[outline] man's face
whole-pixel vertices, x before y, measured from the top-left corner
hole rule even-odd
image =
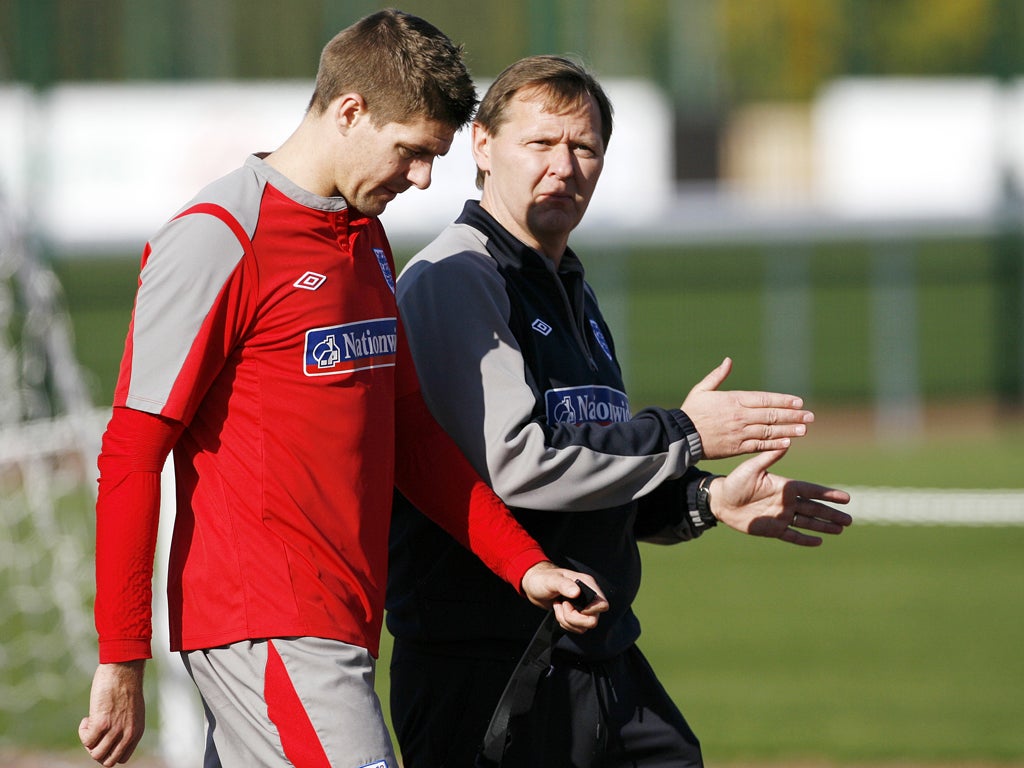
[[[506,107],[506,120],[493,136],[474,123],[473,150],[478,167],[486,173],[481,205],[516,237],[558,262],[565,249],[570,233],[580,222],[590,201],[603,166],[604,146],[601,136],[601,118],[596,102],[591,96],[581,105],[560,113],[546,111],[545,93],[535,88],[518,93]]]
[[[453,128],[443,123],[426,118],[418,118],[407,123],[394,122],[376,127],[365,112],[362,119],[351,128],[350,139],[344,149],[345,175],[337,183],[338,191],[350,205],[367,215],[376,216],[384,211],[388,203],[411,186],[425,190],[430,185],[432,166],[435,157],[444,155],[449,151],[455,132]]]

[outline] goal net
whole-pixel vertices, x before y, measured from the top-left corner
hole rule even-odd
[[[95,491],[95,461],[104,415],[92,406],[73,349],[68,317],[64,310],[58,280],[32,253],[32,245],[14,211],[0,198],[0,524],[4,530],[0,540],[0,638],[0,732],[38,741],[62,738],[49,730],[62,718],[53,714],[69,703],[80,709],[82,687],[88,685],[96,658],[91,609],[93,584],[91,507]]]
[[[89,689],[98,658],[93,618],[96,464],[102,432],[111,409],[93,405],[75,354],[70,321],[57,277],[40,259],[28,228],[0,193],[0,528],[0,594],[0,638],[0,749],[13,746],[74,747],[78,722],[88,711]],[[170,764],[194,764],[202,753],[202,716],[196,693],[180,662],[166,651],[167,623],[164,589],[169,527],[173,519],[173,491],[165,486],[154,588],[154,673],[147,676],[148,697],[159,754]],[[173,483],[173,473],[167,470],[163,483]]]

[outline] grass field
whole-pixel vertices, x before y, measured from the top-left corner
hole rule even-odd
[[[1024,528],[1005,529],[856,526],[819,549],[807,551],[716,530],[697,546],[646,552],[646,576],[638,610],[645,628],[642,646],[701,736],[710,762],[828,760],[860,763],[914,761],[1024,760],[1024,653]]]
[[[856,525],[844,535],[810,551],[717,529],[698,542],[669,548],[645,547],[645,579],[637,609],[645,630],[640,644],[703,740],[709,765],[1024,764],[1024,527],[986,528]],[[879,442],[867,402],[864,254],[850,254],[838,277],[814,266],[815,280],[838,281],[815,302],[812,406],[819,417],[810,435],[778,465],[779,473],[839,485],[981,488],[1024,488],[1024,426],[977,395],[991,390],[994,357],[991,288],[967,267],[971,254],[940,252],[920,300],[921,314],[938,330],[922,333],[921,370],[931,403],[922,432],[902,440]],[[726,353],[737,359],[736,387],[757,387],[764,368],[758,351],[760,312],[750,254],[710,253],[733,287],[716,294],[700,282],[686,295],[668,289],[689,276],[693,267],[652,252],[631,263],[627,283],[641,294],[624,312],[628,328],[619,345],[630,344],[633,403],[675,404],[693,382]],[[81,360],[92,373],[96,402],[109,402],[135,284],[135,259],[59,262],[72,312]],[[86,707],[88,680],[70,674],[63,699],[0,722],[0,744],[73,748],[76,723]],[[386,640],[379,687],[386,699],[388,645]],[[712,308],[730,318],[729,323],[709,323]],[[89,760],[78,754],[60,765],[89,765]],[[143,746],[151,751],[156,741],[150,732]]]

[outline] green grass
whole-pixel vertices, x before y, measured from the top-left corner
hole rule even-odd
[[[960,435],[963,425],[940,429],[937,437],[899,441],[883,441],[861,437],[847,441],[841,431],[831,430],[827,436],[819,436],[813,426],[807,436],[795,441],[785,457],[773,467],[773,471],[784,476],[836,486],[991,489],[1024,489],[1024,425],[1015,421],[976,435]],[[703,463],[708,470],[724,474],[742,458]],[[823,431],[829,419],[828,410],[816,413]]]
[[[115,258],[82,258],[58,261],[53,265],[64,291],[66,303],[71,314],[78,358],[86,373],[94,403],[112,403],[114,387],[132,310],[137,283],[139,258],[123,256]]]
[[[891,322],[891,318],[876,316],[872,299],[880,264],[891,258],[904,258],[917,287],[914,303],[920,384],[926,397],[955,398],[992,390],[996,373],[996,285],[991,247],[977,241],[940,241],[915,243],[902,255],[890,246],[847,243],[817,246],[772,246],[669,248],[598,254],[591,277],[603,301],[621,294],[628,307],[623,327],[614,328],[619,345],[629,347],[631,398],[666,405],[678,405],[689,386],[728,354],[737,362],[731,385],[735,388],[764,389],[768,380],[768,355],[795,351],[795,345],[780,349],[769,344],[768,327],[778,318],[801,316],[788,294],[765,292],[777,271],[786,289],[793,286],[794,275],[803,274],[808,288],[807,329],[809,376],[800,394],[827,402],[869,402],[875,374],[872,353],[873,326]],[[626,260],[626,267],[613,266],[617,260]]]
[[[944,762],[980,759],[1024,759],[1023,727],[1024,641],[1024,528],[855,527],[817,549],[804,550],[723,530],[710,531],[705,540],[674,548],[646,548],[646,574],[637,610],[645,627],[641,645],[703,740],[711,764],[725,760],[823,758],[846,762],[913,760]]]

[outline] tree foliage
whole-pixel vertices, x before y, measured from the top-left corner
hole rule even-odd
[[[825,80],[844,75],[1020,75],[1024,69],[1024,0],[636,0],[627,4],[617,0],[409,0],[400,6],[431,20],[464,46],[473,72],[490,78],[519,56],[542,52],[575,53],[603,76],[631,76],[651,78],[678,95],[678,84],[696,69],[708,70],[721,105],[750,100],[810,98]],[[158,78],[312,78],[320,48],[334,32],[366,13],[394,3],[369,0],[291,0],[286,5],[278,0],[0,0],[0,78],[44,85],[63,80],[116,80]]]

